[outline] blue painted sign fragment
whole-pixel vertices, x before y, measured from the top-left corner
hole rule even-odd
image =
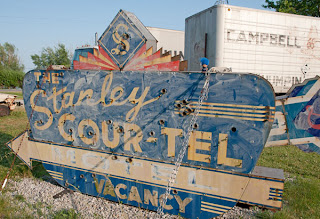
[[[267,144],[269,146],[292,144],[296,145],[303,150],[309,152],[315,152],[320,153],[320,80],[318,76],[314,78],[305,80],[302,84],[295,85],[288,91],[287,95],[280,97],[276,102],[276,111],[275,122],[271,131]]]

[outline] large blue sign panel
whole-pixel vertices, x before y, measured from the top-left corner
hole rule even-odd
[[[32,71],[26,74],[24,81],[24,95],[25,107],[30,121],[32,133],[30,137],[36,140],[83,147],[88,149],[111,152],[117,154],[122,154],[154,160],[174,162],[181,148],[184,139],[183,134],[189,126],[191,118],[198,104],[198,99],[201,94],[204,81],[204,75],[200,73],[160,72],[119,72],[97,71]],[[216,73],[210,75],[210,82],[208,99],[201,106],[196,126],[191,134],[187,151],[183,160],[184,164],[229,170],[248,174],[254,167],[267,139],[274,117],[274,91],[268,82],[259,76],[246,74],[224,74]]]

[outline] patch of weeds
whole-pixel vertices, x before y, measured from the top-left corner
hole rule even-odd
[[[75,219],[80,218],[80,214],[77,214],[74,209],[63,209],[59,211],[56,211],[53,216],[54,219],[59,219],[63,218],[68,219]]]
[[[43,179],[45,180],[51,178],[51,177],[47,172],[45,168],[43,166],[41,162],[33,161],[32,164],[32,169],[31,174],[32,172],[33,177]]]
[[[25,202],[25,197],[22,195],[15,195],[14,197],[17,201],[24,202]]]
[[[41,209],[42,207],[43,209],[44,204],[42,202],[38,202],[34,204],[33,205],[33,210],[34,208],[37,212],[37,215],[40,217],[44,215]]]
[[[2,196],[0,196],[0,218],[21,218],[21,215],[23,215],[23,218],[33,218],[31,215],[27,214],[24,210],[17,207],[17,206],[12,205],[10,199],[6,198]]]
[[[269,210],[259,210],[259,211],[255,213],[255,218],[260,219],[268,219],[273,217],[273,212],[272,212]]]
[[[100,214],[94,213],[93,218],[98,219],[102,218],[102,216]]]

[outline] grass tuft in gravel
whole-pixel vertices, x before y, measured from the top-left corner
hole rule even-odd
[[[70,209],[68,210],[66,209],[62,209],[62,210],[55,212],[53,218],[56,219],[62,219],[60,218],[69,219],[76,219],[80,218],[80,215],[76,213],[74,209]]]

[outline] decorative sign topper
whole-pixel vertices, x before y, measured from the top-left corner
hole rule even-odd
[[[146,42],[146,38],[139,30],[135,24],[135,22],[131,20],[125,11],[121,10],[119,12],[112,22],[100,38],[99,40],[99,44],[109,55],[119,67],[121,70],[124,66],[142,46]]]

